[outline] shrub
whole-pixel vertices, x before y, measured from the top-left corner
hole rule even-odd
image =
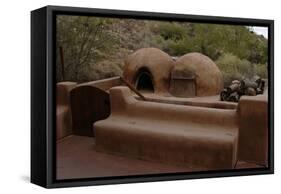
[[[75,80],[81,83],[81,82],[85,82],[102,79],[108,78],[116,76],[120,76],[122,73],[121,65],[117,64],[114,63],[110,61],[105,60],[98,63],[89,65],[84,68],[80,68],[80,70],[78,76],[78,80]]]
[[[94,69],[93,69],[95,73],[99,75],[98,77],[94,78],[95,80],[98,79],[103,79],[112,77],[116,76],[120,76],[122,73],[122,68],[121,70],[120,65],[115,64],[114,62],[108,61],[104,61],[100,63],[95,65]]]
[[[267,78],[268,76],[267,64],[256,64],[255,66],[256,70],[256,74],[262,78]]]
[[[255,69],[253,64],[252,64],[248,61],[244,59],[241,60],[241,59],[234,55],[230,53],[224,53],[216,62],[223,75],[224,80],[224,84],[226,85],[230,84],[231,81],[235,79],[239,79],[238,80],[245,78],[252,78],[255,74]]]
[[[154,32],[154,34],[150,40],[151,40],[151,45],[155,47],[159,48],[163,50],[169,54],[173,56],[179,56],[185,54],[194,50],[193,45],[190,41],[190,37],[188,37],[188,30],[185,26],[175,22],[172,23],[170,22],[168,23],[160,23],[152,28],[152,32]]]
[[[183,38],[186,34],[186,31],[183,26],[182,26],[177,23],[163,23],[158,27],[158,31],[165,41],[166,40],[172,40],[177,41],[183,39]]]

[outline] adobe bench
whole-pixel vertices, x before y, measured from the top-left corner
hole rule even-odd
[[[119,86],[110,89],[111,114],[107,119],[99,121],[94,124],[96,149],[100,151],[128,156],[145,160],[162,162],[171,164],[188,166],[197,169],[229,169],[234,168],[237,160],[238,130],[236,109],[220,109],[181,105],[160,103],[138,100],[133,97],[130,91],[127,87]]]

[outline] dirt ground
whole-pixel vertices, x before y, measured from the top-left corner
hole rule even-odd
[[[120,176],[139,175],[156,174],[167,173],[188,172],[204,170],[205,169],[194,169],[186,167],[169,165],[161,163],[147,161],[120,156],[95,151],[94,138],[90,137],[78,136],[72,135],[57,141],[57,179],[87,178],[101,177]],[[249,163],[241,161],[237,163],[236,168],[256,168],[261,167],[254,164]]]

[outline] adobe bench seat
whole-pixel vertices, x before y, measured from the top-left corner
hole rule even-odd
[[[137,100],[132,96],[129,89],[125,87],[120,86],[110,89],[111,110],[111,114],[107,119],[99,121],[94,124],[95,130],[95,142],[97,150],[110,153],[114,153],[146,160],[163,162],[178,165],[185,165],[191,167],[202,169],[227,169],[234,168],[236,160],[238,129],[236,119],[236,110],[218,109],[179,105],[168,104]]]

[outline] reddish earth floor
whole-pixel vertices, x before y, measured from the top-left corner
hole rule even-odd
[[[175,166],[166,164],[135,159],[109,154],[99,152],[95,151],[94,138],[81,136],[76,136],[72,135],[65,138],[57,142],[57,179],[85,178],[94,177],[122,176],[134,175],[155,174],[165,173],[186,172],[196,171],[205,169],[194,169],[186,167]],[[238,162],[236,168],[256,168],[261,167],[254,164],[249,163],[245,162]]]

